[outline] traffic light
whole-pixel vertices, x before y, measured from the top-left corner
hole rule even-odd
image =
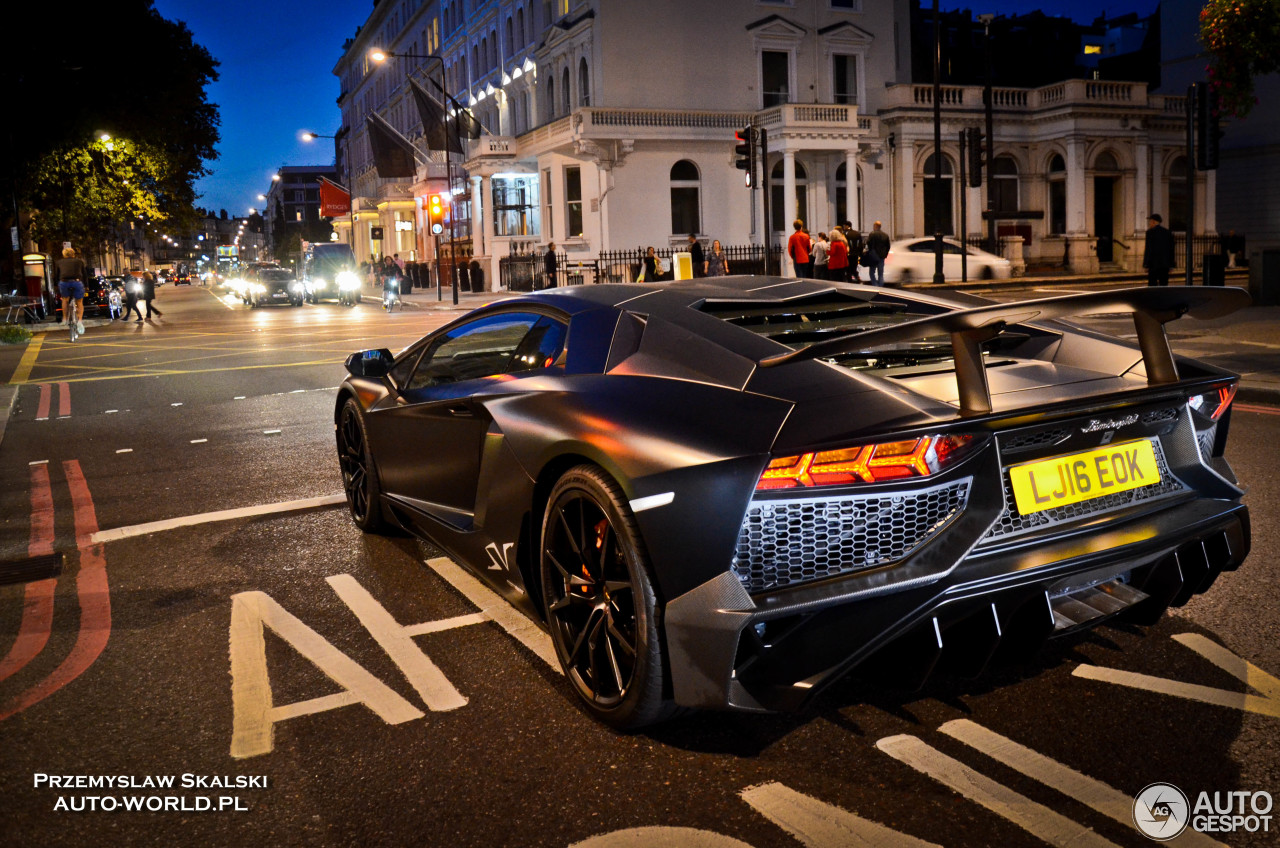
[[[977,188],[981,187],[983,183],[982,171],[983,165],[983,134],[981,129],[977,127],[970,127],[965,129],[967,134],[968,176],[968,183],[970,187]]]
[[[431,194],[428,204],[428,221],[430,226],[430,230],[433,235],[438,235],[443,232],[444,214],[444,209],[448,199],[446,194]]]
[[[749,126],[736,132],[735,137],[738,142],[734,149],[736,157],[735,162],[735,168],[746,171],[745,184],[749,189],[752,185],[755,172],[755,157],[754,130]]]
[[[1196,169],[1202,171],[1213,170],[1218,167],[1220,130],[1218,115],[1218,100],[1216,92],[1206,83],[1195,83],[1193,87],[1194,91],[1196,128],[1195,151]]]

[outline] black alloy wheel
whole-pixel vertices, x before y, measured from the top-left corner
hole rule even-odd
[[[566,472],[553,489],[543,521],[540,572],[548,626],[564,672],[582,701],[597,718],[618,728],[631,729],[661,721],[673,714],[673,705],[663,698],[664,661],[660,638],[659,611],[649,571],[646,552],[634,518],[618,485],[595,466],[583,465]]]
[[[380,488],[376,470],[367,440],[367,431],[362,412],[354,399],[348,398],[341,411],[337,431],[337,449],[345,494],[353,521],[361,530],[371,533],[382,533],[388,528],[382,514],[379,502]]]

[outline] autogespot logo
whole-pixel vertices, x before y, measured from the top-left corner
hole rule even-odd
[[[1187,797],[1175,786],[1165,783],[1155,783],[1145,787],[1135,798],[1132,810],[1134,823],[1143,834],[1154,840],[1165,841],[1175,838],[1187,828],[1190,812]]]

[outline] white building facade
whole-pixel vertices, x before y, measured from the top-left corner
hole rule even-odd
[[[797,217],[816,233],[846,219],[865,231],[878,219],[895,239],[930,233],[934,215],[925,198],[944,191],[947,211],[939,221],[945,232],[981,235],[988,190],[960,187],[956,138],[963,127],[983,124],[981,88],[948,86],[942,91],[944,183],[933,186],[933,88],[910,84],[910,0],[650,0],[382,0],[333,70],[342,82],[339,156],[349,155],[357,206],[355,239],[358,258],[394,250],[370,238],[372,228],[412,219],[413,232],[402,230],[393,246],[429,259],[434,253],[421,212],[428,195],[448,188],[444,154],[423,150],[422,129],[405,76],[434,77],[481,121],[485,133],[454,158],[454,206],[468,254],[480,262],[490,289],[499,285],[498,261],[513,252],[554,242],[571,260],[593,260],[604,251],[684,245],[690,233],[727,244],[783,243]],[[1148,94],[1145,84],[1080,80],[1040,89],[999,89],[995,101],[995,189],[1003,209],[1002,232],[1024,236],[1027,261],[1063,263],[1085,272],[1107,264],[1139,268],[1145,217],[1196,190],[1196,232],[1213,231],[1212,176],[1194,175],[1190,190],[1179,153],[1181,98]],[[417,145],[421,162],[415,180],[378,180],[363,125],[369,111],[377,111]],[[771,220],[765,223],[760,190],[748,190],[734,163],[735,131],[750,124],[767,132]],[[368,56],[374,47],[406,55],[379,65]],[[967,191],[967,220],[960,224],[960,191]]]

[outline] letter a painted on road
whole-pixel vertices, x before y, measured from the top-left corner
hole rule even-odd
[[[267,594],[255,591],[233,595],[230,629],[230,666],[233,701],[233,730],[230,753],[235,758],[246,758],[272,751],[274,726],[277,722],[353,704],[362,703],[390,725],[424,717],[424,713],[282,607]],[[274,706],[266,660],[264,625],[342,687],[343,691],[305,701],[279,706]]]

